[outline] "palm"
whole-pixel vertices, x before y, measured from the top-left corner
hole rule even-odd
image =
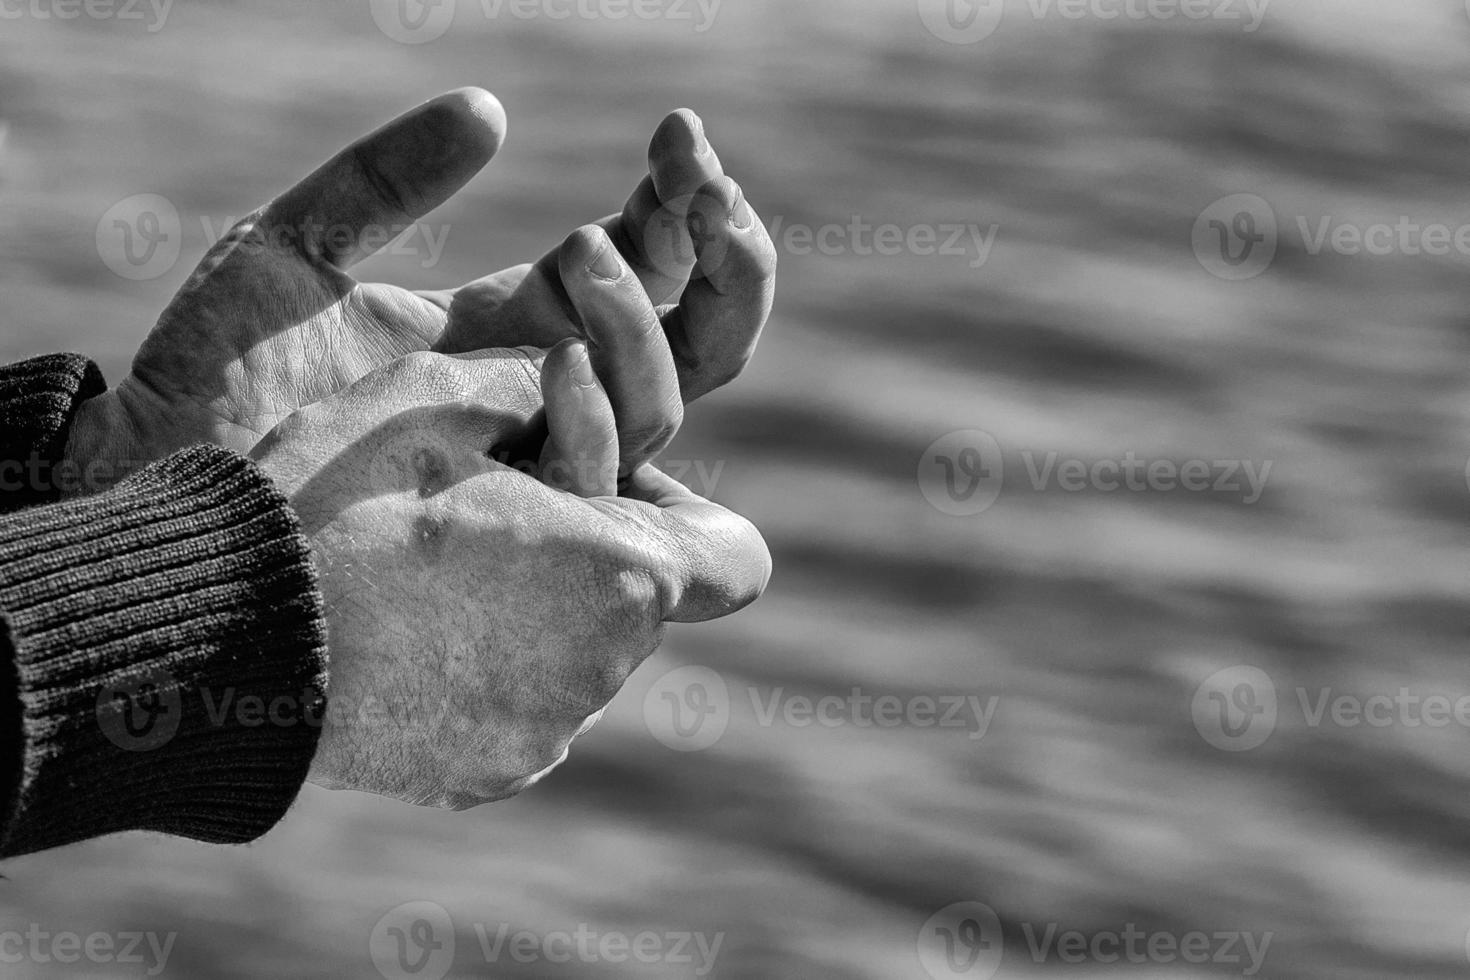
[[[498,102],[480,90],[462,90],[428,102],[344,151],[282,196],[234,228],[208,255],[164,312],[118,391],[137,432],[149,434],[140,449],[154,459],[184,446],[206,441],[245,453],[291,413],[323,400],[406,353],[431,349],[452,354],[499,347],[548,346],[585,332],[563,281],[557,248],[537,263],[502,271],[453,291],[415,293],[392,285],[359,283],[347,271],[370,252],[375,232],[412,223],[445,201],[487,163],[502,142],[505,124]],[[774,254],[757,223],[757,236],[725,256],[719,276],[696,282],[664,320],[687,401],[723,384],[747,359],[770,309]],[[664,121],[650,151],[651,172],[622,213],[600,223],[633,268],[652,303],[667,299],[684,287],[690,267],[650,259],[638,229],[664,224],[669,202],[715,186],[713,204],[728,208],[739,189],[724,177],[692,114],[679,113]]]
[[[427,349],[443,331],[447,313],[431,302],[395,286],[357,284],[346,273],[250,242],[254,227],[247,222],[214,249],[169,306],[136,357],[127,385],[168,407],[167,420],[177,444],[206,440],[245,453],[280,421],[298,409],[317,402],[406,353]]]

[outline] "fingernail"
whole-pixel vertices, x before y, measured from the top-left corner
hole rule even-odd
[[[623,271],[622,266],[609,243],[604,242],[596,255],[588,266],[589,271],[596,277],[610,281],[616,281],[622,278]]]
[[[597,383],[586,346],[578,344],[577,349],[577,354],[569,371],[570,378],[577,386],[586,389],[595,388]]]
[[[732,207],[729,213],[732,226],[737,230],[743,231],[751,229],[753,222],[753,214],[742,191],[740,191],[736,202]]]

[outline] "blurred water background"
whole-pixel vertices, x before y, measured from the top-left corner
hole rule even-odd
[[[359,276],[443,288],[537,256],[577,225],[618,208],[643,172],[647,138],[667,110],[693,106],[767,224],[1000,225],[987,263],[956,256],[783,255],[779,305],[764,347],[742,382],[701,404],[669,456],[724,464],[713,496],[755,520],[771,541],[778,573],[764,602],[723,624],[676,629],[562,771],[522,799],[456,815],[308,788],[288,820],[256,846],[224,850],[133,834],[5,864],[0,926],[178,932],[167,978],[376,977],[368,941],[381,916],[406,901],[437,902],[457,923],[456,977],[692,976],[689,965],[484,961],[474,929],[724,932],[715,978],[923,978],[917,947],[926,919],[955,901],[986,902],[1005,923],[1002,977],[1239,976],[1240,964],[1077,964],[1028,954],[1025,930],[1272,933],[1263,977],[1459,977],[1470,974],[1470,735],[1464,727],[1312,725],[1293,692],[1467,694],[1468,258],[1310,254],[1292,218],[1466,223],[1470,18],[1459,2],[1278,3],[1254,34],[1226,22],[1008,16],[991,39],[951,45],[926,32],[913,3],[731,1],[704,33],[687,23],[485,18],[468,2],[445,37],[416,47],[387,40],[365,4],[178,0],[161,29],[99,19],[0,21],[0,354],[7,359],[64,348],[89,352],[114,380],[217,226],[266,200],[346,142],[438,91],[475,83],[498,93],[512,120],[509,142],[487,172],[430,219],[451,228],[443,260],[427,268],[419,255],[372,259]],[[1034,491],[1023,467],[1009,464],[999,501],[979,516],[952,517],[927,503],[917,476],[927,445],[962,428],[988,431],[1008,455],[1272,461],[1264,495]],[[868,694],[999,696],[989,730],[763,725],[748,692],[846,696],[855,686]],[[1268,273],[1243,283],[1212,277],[1190,247],[1195,217],[1221,196],[1263,195],[1283,219],[1279,255]],[[156,281],[126,281],[101,262],[93,236],[109,206],[143,191],[167,195],[184,217],[184,260]],[[1244,663],[1264,670],[1281,693],[1276,731],[1251,752],[1222,752],[1203,739],[1190,714],[1195,690],[1216,671]],[[706,751],[676,752],[649,734],[644,695],[669,670],[691,664],[718,671],[731,690],[730,729]],[[137,976],[136,966],[5,965],[5,976]]]

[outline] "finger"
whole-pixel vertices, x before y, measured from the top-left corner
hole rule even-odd
[[[570,235],[563,247],[560,274],[588,342],[593,365],[606,390],[614,410],[624,472],[630,471],[665,447],[683,423],[683,407],[673,358],[655,311],[641,285],[600,227],[588,226]]]
[[[656,305],[682,290],[697,259],[686,226],[686,215],[695,191],[723,172],[719,160],[704,135],[702,122],[690,111],[684,109],[667,117],[654,135],[649,154],[651,174],[642,181],[621,213],[598,221]],[[561,277],[563,247],[559,245],[509,279],[501,274],[465,287],[455,295],[449,325],[437,349],[452,352],[508,342],[486,324],[514,324],[519,336],[513,341],[550,347],[570,335],[577,316]],[[509,297],[503,293],[507,282],[515,287]]]
[[[467,88],[442,95],[414,109],[339,153],[268,207],[263,218],[267,231],[286,238],[309,258],[323,260],[344,269],[380,249],[407,226],[447,200],[485,166],[501,146],[506,130],[505,113],[496,98],[481,89]]]
[[[734,380],[753,355],[773,307],[778,254],[766,230],[746,201],[740,187],[728,177],[719,177],[703,187],[691,207],[688,223],[699,258],[698,270],[676,308],[664,315],[663,324],[676,364],[684,400],[688,403]]]
[[[549,434],[539,467],[542,481],[555,488],[586,498],[617,495],[618,445],[615,419],[611,403],[595,375],[586,346],[582,342],[570,340],[559,345],[548,354],[542,366],[542,387]]]
[[[522,288],[532,275],[534,267],[528,262],[490,275],[448,292],[423,292],[419,294],[448,313],[446,326],[434,346],[435,351],[452,354],[483,349],[527,344],[547,349],[575,334],[571,324],[554,308],[550,311],[525,303],[531,292]]]
[[[771,556],[764,540],[752,524],[732,512],[701,497],[649,464],[634,470],[623,496],[652,505],[653,510],[643,516],[662,542],[664,559],[669,566],[666,622],[695,623],[725,617],[754,602],[768,587],[772,571]]]
[[[696,259],[684,220],[695,192],[711,180],[724,174],[721,163],[706,135],[702,119],[689,109],[681,109],[665,118],[656,131],[649,148],[649,175],[641,182],[620,213],[599,222],[631,266],[655,305],[669,300],[686,284]]]

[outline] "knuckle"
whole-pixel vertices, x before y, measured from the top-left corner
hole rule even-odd
[[[661,589],[656,575],[642,569],[628,569],[620,570],[604,587],[603,595],[610,612],[620,620],[631,624],[641,632],[653,627],[659,619],[662,605],[660,598]]]
[[[237,249],[250,250],[263,250],[269,242],[270,238],[266,231],[265,212],[261,209],[236,222],[211,251],[211,255]]]
[[[593,563],[591,573],[591,593],[598,607],[597,614],[612,626],[615,635],[631,639],[646,637],[663,620],[664,598],[668,591],[658,574],[650,570],[656,566],[647,555],[637,554],[643,549],[627,544],[617,544]],[[621,688],[622,679],[618,677],[616,687]],[[606,658],[606,662],[612,663],[614,658]]]
[[[623,644],[628,665],[624,678],[656,648],[662,637],[662,625],[678,594],[678,578],[663,539],[637,510],[627,512],[634,517],[632,522],[607,523],[601,529],[589,563],[586,593],[592,600],[591,613],[608,626],[606,634],[611,641]]]
[[[663,323],[653,306],[649,305],[639,311],[632,329],[630,335],[646,342],[662,342],[664,336]]]
[[[400,213],[408,213],[413,212],[417,197],[404,182],[396,178],[380,166],[376,158],[362,147],[357,147],[352,151],[353,159],[364,179],[382,203]]]
[[[659,414],[637,421],[620,434],[625,449],[635,452],[655,452],[670,443],[681,429],[684,421],[684,408],[681,400],[675,396],[661,410]]]

